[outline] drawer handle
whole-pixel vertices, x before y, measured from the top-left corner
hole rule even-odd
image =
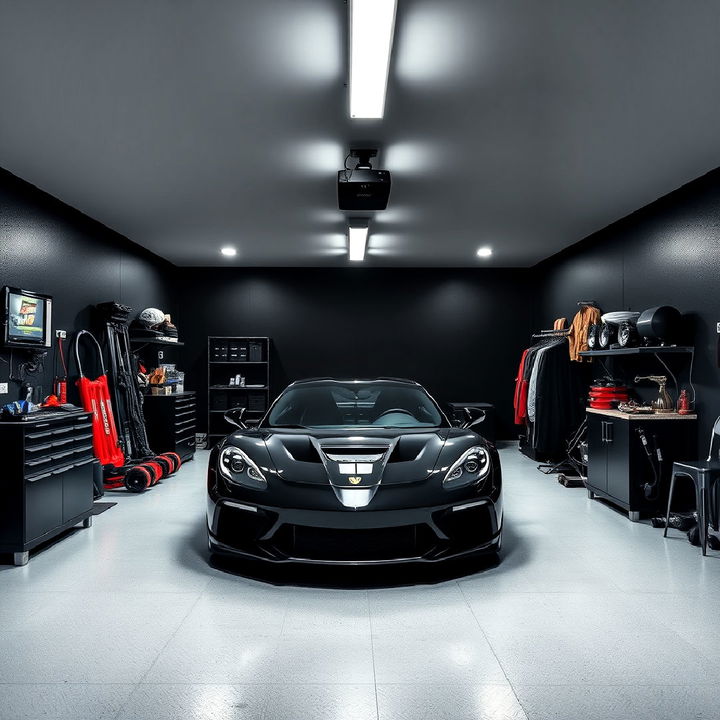
[[[35,433],[30,433],[26,435],[26,440],[33,440],[46,437],[51,437],[53,433],[50,431],[45,431],[41,432]]]
[[[34,460],[28,461],[27,460],[25,464],[30,467],[33,467],[39,465],[45,464],[51,461],[53,459],[49,456]]]
[[[43,474],[31,477],[26,477],[26,481],[32,483],[51,476],[53,474],[52,472],[48,472]]]
[[[26,453],[33,454],[46,450],[52,449],[52,444],[48,443],[45,444],[29,447],[26,448]]]

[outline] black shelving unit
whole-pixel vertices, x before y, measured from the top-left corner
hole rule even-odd
[[[234,407],[246,407],[245,420],[248,424],[258,423],[269,407],[270,397],[270,339],[266,337],[236,336],[208,336],[208,448],[212,446],[234,430],[234,426],[227,422],[224,418],[225,411]],[[245,385],[230,384],[230,378],[235,379],[238,374],[245,379]]]

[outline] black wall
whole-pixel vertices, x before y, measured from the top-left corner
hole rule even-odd
[[[605,311],[628,309],[639,311],[657,305],[674,305],[685,314],[685,340],[696,347],[694,375],[700,424],[699,452],[706,455],[707,441],[713,421],[720,413],[720,373],[718,369],[716,324],[720,321],[720,170],[716,170],[688,184],[542,263],[535,268],[539,300],[535,315],[535,326],[544,325],[559,316],[573,317],[578,300],[596,299]],[[663,368],[648,358],[644,374],[664,374]]]
[[[472,269],[467,270],[389,269],[352,268],[339,270],[307,269],[248,270],[234,269],[187,269],[181,272],[182,296],[180,334],[185,346],[186,386],[198,389],[200,423],[206,416],[207,335],[269,336],[272,340],[272,390],[276,393],[292,380],[314,376],[361,377],[390,376],[410,377],[425,385],[439,402],[482,401],[497,405],[500,439],[516,436],[512,422],[513,381],[520,352],[527,344],[531,325],[529,271]]]
[[[100,302],[116,300],[138,309],[154,305],[171,313],[175,308],[170,274],[174,267],[139,247],[120,235],[7,172],[0,170],[0,285],[18,286],[53,296],[53,329],[64,329],[69,332],[83,328],[92,329],[93,319],[92,306]],[[30,384],[41,384],[44,394],[50,394],[53,375],[53,355],[51,351],[45,364],[45,373]],[[8,382],[10,353],[0,349],[0,382]],[[10,383],[10,395],[0,395],[1,404],[18,398],[19,384]],[[25,352],[14,351],[16,362]],[[76,375],[73,364],[71,378]]]

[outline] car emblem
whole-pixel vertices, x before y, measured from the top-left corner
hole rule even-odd
[[[360,484],[362,481],[362,477],[360,476],[350,476],[348,479],[351,484],[354,485]]]

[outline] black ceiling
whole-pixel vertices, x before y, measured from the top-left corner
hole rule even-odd
[[[369,141],[381,147],[380,164],[394,173],[390,208],[373,219],[367,264],[397,266],[530,265],[718,165],[720,100],[719,12],[714,2],[478,0],[400,0],[385,120],[352,122],[347,116],[347,8],[342,0],[153,0],[41,0],[2,3],[0,30],[0,165],[180,265],[326,266],[347,265],[344,215],[336,209],[335,176],[350,145]],[[493,259],[479,262],[474,251],[483,244],[494,247]],[[240,254],[229,262],[217,252],[225,244],[236,245]]]

